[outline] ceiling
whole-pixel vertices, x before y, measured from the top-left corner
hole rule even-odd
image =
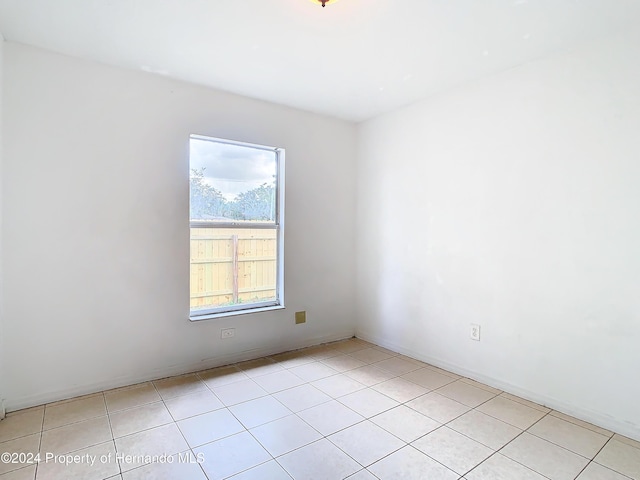
[[[640,24],[640,0],[342,0],[322,8],[308,0],[0,0],[0,31],[6,39],[112,65],[151,72],[231,92],[354,121],[361,121],[452,87],[557,52],[566,51],[583,42],[635,27]]]

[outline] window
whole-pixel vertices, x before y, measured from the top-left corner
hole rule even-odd
[[[283,223],[284,191],[284,149],[275,148],[193,135],[190,138],[190,319],[197,320],[221,314],[246,313],[259,309],[283,307]]]

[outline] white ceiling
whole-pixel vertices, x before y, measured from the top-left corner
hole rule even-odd
[[[5,39],[122,67],[148,71],[228,91],[358,122],[478,77],[504,70],[537,58],[574,47],[579,43],[640,25],[640,0],[341,0],[323,9],[308,0],[0,0],[0,29]]]

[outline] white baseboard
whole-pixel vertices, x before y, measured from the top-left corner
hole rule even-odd
[[[45,392],[13,399],[7,400],[7,411],[14,411],[79,396],[91,394],[111,389],[183,374],[200,371],[221,366],[271,355],[348,338],[354,335],[354,330],[347,330],[335,334],[307,339],[302,341],[278,344],[225,355],[215,356],[199,362],[183,364],[165,368],[161,368],[129,376],[124,376],[75,387]]]
[[[557,399],[549,397],[505,382],[485,374],[470,370],[412,350],[390,342],[383,338],[358,330],[355,335],[361,339],[451,372],[477,381],[544,406],[630,438],[640,441],[640,426],[633,425],[605,414],[578,407]]]

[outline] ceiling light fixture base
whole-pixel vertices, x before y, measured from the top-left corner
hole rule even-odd
[[[323,8],[327,5],[329,5],[336,2],[338,0],[310,0],[315,4],[321,4]]]

